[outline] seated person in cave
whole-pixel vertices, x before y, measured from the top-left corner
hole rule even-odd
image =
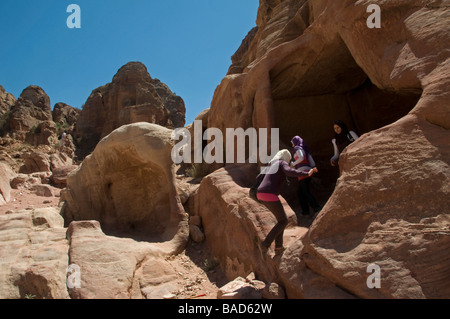
[[[336,120],[334,123],[334,127],[335,135],[333,139],[332,138],[332,142],[334,149],[334,155],[331,159],[330,162],[332,166],[338,165],[339,158],[341,153],[343,152],[346,147],[358,139],[360,137],[353,131],[349,131],[346,124],[340,120]]]

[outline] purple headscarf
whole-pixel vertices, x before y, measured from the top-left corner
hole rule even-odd
[[[292,139],[291,143],[292,142],[294,146],[294,154],[301,148],[307,155],[310,153],[308,147],[304,141],[300,136],[296,136]]]

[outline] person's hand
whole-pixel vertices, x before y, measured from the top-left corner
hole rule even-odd
[[[315,173],[318,173],[318,169],[315,167],[311,169],[308,174],[309,177],[313,176]]]
[[[330,160],[331,166],[335,167],[336,165],[336,161],[332,159]]]

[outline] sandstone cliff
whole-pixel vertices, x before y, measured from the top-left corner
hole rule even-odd
[[[79,111],[76,109],[64,103],[57,103],[52,111],[50,103],[50,98],[42,88],[38,86],[32,85],[23,90],[18,100],[16,100],[8,93],[0,93],[2,96],[2,107],[5,111],[2,115],[0,125],[0,135],[13,139],[8,142],[2,142],[5,144],[16,142],[20,142],[29,144],[35,147],[42,145],[58,147],[58,136],[65,130],[70,133],[78,117]],[[69,146],[68,153],[73,152],[73,145]]]
[[[50,99],[43,89],[37,86],[28,86],[21,94],[18,100],[13,104],[2,128],[4,134],[9,133],[12,138],[24,142],[28,142],[35,145],[42,144],[51,144],[56,137],[54,134],[56,130],[52,121],[52,116],[50,103]]]
[[[289,296],[293,298],[354,296],[364,298],[449,298],[448,278],[450,238],[449,218],[450,196],[449,142],[450,116],[448,87],[450,83],[449,46],[450,42],[448,1],[378,1],[381,11],[381,28],[369,28],[367,24],[369,1],[341,0],[302,1],[286,0],[282,1],[261,1],[256,29],[251,31],[234,57],[229,73],[216,90],[208,116],[208,127],[280,128],[282,145],[289,146],[292,136],[301,135],[308,142],[319,165],[318,185],[332,185],[326,205],[305,236],[292,245],[270,272],[259,270],[258,274],[267,280],[278,280],[284,283]],[[340,174],[336,188],[329,177],[333,172],[329,167],[328,161],[332,154],[332,121],[341,118],[363,136],[348,148],[341,157]],[[259,263],[233,253],[234,259],[222,259],[222,266],[242,270],[259,269]],[[381,289],[370,289],[366,283],[370,263],[381,267]],[[216,193],[219,198],[225,197],[219,184],[215,187],[200,188],[200,192]],[[229,227],[224,233],[236,228],[223,222],[223,214],[219,214],[209,222]],[[219,205],[213,208],[235,216],[239,210],[225,210]],[[199,207],[196,214],[207,214]],[[201,183],[210,183],[214,176]]]
[[[64,103],[59,103],[55,104],[52,113],[53,121],[63,127],[66,128],[71,131],[76,123],[80,114],[81,110],[79,109],[74,108]]]
[[[10,111],[11,106],[15,103],[16,100],[14,96],[10,93],[6,92],[4,88],[0,85],[0,116],[2,116],[6,113]]]

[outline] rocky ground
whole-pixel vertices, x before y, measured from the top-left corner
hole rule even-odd
[[[49,207],[55,207],[59,205],[59,195],[50,197],[43,197],[36,195],[34,191],[23,189],[24,190],[11,189],[11,201],[8,203],[0,206],[0,215],[7,214],[16,211],[26,209],[32,210],[30,209]]]
[[[178,277],[175,282],[177,288],[164,298],[177,299],[216,299],[220,287],[224,286],[228,281],[207,247],[205,243],[196,243],[190,240],[185,250],[179,255],[168,257],[167,260],[173,268],[174,272]],[[53,207],[61,208],[61,189],[47,184],[45,186],[51,190],[51,195],[44,196],[38,194],[31,184],[22,184],[16,189],[12,188],[10,192],[11,200],[5,204],[0,206],[0,216],[11,214],[24,210],[29,211],[31,215],[34,209]],[[49,155],[55,152],[54,148],[43,146],[37,148],[24,144],[11,141],[0,146],[0,153],[1,157],[16,173],[24,163],[23,153],[38,152]],[[187,191],[192,185],[184,181],[178,181],[184,185]]]
[[[228,282],[220,268],[204,243],[197,243],[190,241],[185,251],[179,255],[170,257],[167,260],[173,268],[178,277],[176,283],[179,288],[166,296],[166,298],[177,299],[216,299],[219,288]],[[60,199],[59,193],[51,197],[43,197],[36,195],[32,190],[19,190],[13,189],[11,192],[11,202],[4,205],[0,206],[0,215],[11,214],[17,211],[24,210],[32,210],[37,208],[52,207],[58,207]]]
[[[178,276],[177,284],[184,287],[176,291],[171,295],[166,297],[177,299],[216,299],[218,290],[228,282],[214,258],[209,252],[204,243],[195,243],[190,241],[185,251],[177,256],[170,257],[168,260],[174,268]]]

